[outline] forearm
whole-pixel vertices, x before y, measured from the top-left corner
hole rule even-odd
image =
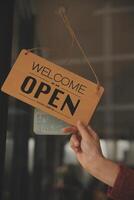
[[[83,125],[84,124],[79,121],[77,123],[77,128],[80,134],[80,139],[78,136],[75,131],[70,140],[70,144],[73,150],[75,151],[77,158],[82,166],[92,175],[103,182],[112,187],[113,187],[114,184],[120,170],[120,169],[119,165],[103,157],[101,149],[100,142],[98,136],[91,127],[87,127]],[[73,131],[75,130],[71,129],[73,133]]]
[[[118,164],[115,163],[110,160],[106,159],[107,158],[100,157],[100,158],[95,161],[95,162],[90,165],[92,166],[89,166],[88,171],[89,173],[101,181],[110,186],[113,187],[114,184],[120,169]]]

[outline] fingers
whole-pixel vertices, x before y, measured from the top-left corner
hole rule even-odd
[[[63,132],[66,133],[77,133],[78,129],[77,131],[77,127],[71,126],[72,127],[67,127],[62,129]]]
[[[70,140],[70,145],[71,147],[76,153],[80,151],[80,142],[81,142],[79,137],[77,136],[79,135],[73,134]]]
[[[81,137],[86,139],[90,137],[91,136],[90,133],[89,129],[80,121],[78,119],[77,126],[78,130],[81,136]]]
[[[76,134],[73,134],[70,140],[70,144],[76,147],[79,147],[80,146],[80,142],[79,139]]]
[[[88,127],[84,125],[81,121],[78,120],[76,128],[75,126],[73,126],[64,128],[61,130],[65,133],[69,133],[68,134],[72,133],[74,134],[78,132],[78,130],[82,138],[88,139],[92,139],[92,138],[96,139],[100,139],[99,138],[95,131],[89,126]]]
[[[99,138],[96,132],[89,126],[88,125],[88,129],[91,136],[92,135],[93,138],[95,139],[99,139]]]

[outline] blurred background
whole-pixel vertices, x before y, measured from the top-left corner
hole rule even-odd
[[[127,165],[133,168],[134,164],[134,94],[133,92],[134,80],[134,1],[132,0],[67,0],[1,0],[0,5],[0,20],[1,24],[0,37],[0,86],[2,85],[14,62],[20,50],[24,48],[45,47],[45,49],[39,49],[36,53],[86,78],[95,82],[93,75],[76,45],[71,45],[72,41],[62,21],[57,12],[61,6],[64,6],[68,17],[75,32],[99,78],[101,83],[105,87],[105,92],[101,101],[91,122],[91,126],[96,130],[101,140],[101,145],[105,156],[113,160]],[[85,172],[80,166],[76,159],[74,154],[69,146],[69,136],[61,136],[43,135],[35,134],[34,129],[34,125],[41,121],[40,117],[35,123],[35,110],[30,106],[0,92],[0,199],[3,200],[93,200],[107,200],[106,193],[106,186]],[[44,126],[41,122],[38,126]]]

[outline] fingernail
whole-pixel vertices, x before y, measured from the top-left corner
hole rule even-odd
[[[67,128],[63,128],[59,131],[63,134],[69,134],[69,132],[65,129]]]

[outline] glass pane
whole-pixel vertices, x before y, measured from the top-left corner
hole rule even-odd
[[[102,0],[94,0],[96,1],[87,0],[83,2],[79,0],[75,1],[52,1],[41,0],[35,1],[30,0],[28,1],[20,0],[16,2],[14,10],[13,44],[12,53],[12,64],[22,48],[44,47],[45,48],[34,52],[86,78],[95,82],[93,75],[75,43],[71,48],[72,40],[68,33],[66,28],[57,13],[59,7],[63,4],[65,7],[73,28],[99,78],[101,83],[105,87],[105,92],[101,101],[90,123],[102,139],[102,147],[107,156],[115,160],[123,162],[133,166],[132,156],[133,154],[133,144],[134,130],[133,123],[134,97],[133,93],[134,67],[134,47],[133,42],[134,28],[133,24],[134,20],[134,1],[121,0],[117,1],[113,0],[106,1]],[[84,200],[89,199],[94,200],[107,199],[106,194],[106,186],[102,183],[89,175],[82,169],[69,145],[70,135],[55,136],[49,135],[35,135],[34,130],[35,123],[34,118],[34,108],[11,97],[9,99],[7,136],[6,147],[5,174],[3,192],[3,200],[67,200]],[[48,128],[51,130],[56,128],[61,129],[55,119],[49,121],[52,125],[45,118],[45,122],[38,117],[38,131],[46,130]],[[131,153],[129,157],[129,150]]]

